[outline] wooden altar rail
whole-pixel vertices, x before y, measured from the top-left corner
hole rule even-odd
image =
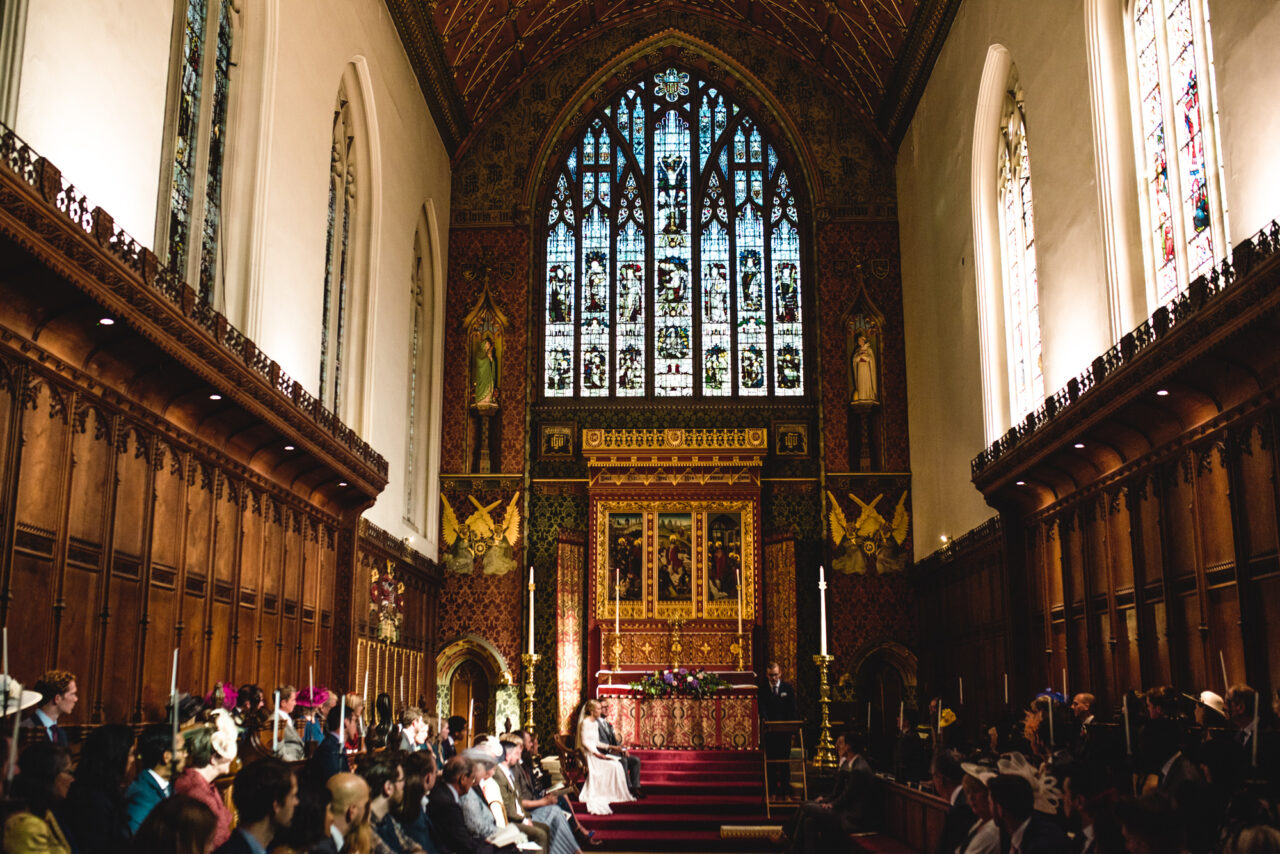
[[[916,851],[928,854],[936,850],[942,835],[946,814],[950,806],[949,802],[932,793],[908,786],[901,783],[882,779],[884,806],[884,820],[883,833]]]

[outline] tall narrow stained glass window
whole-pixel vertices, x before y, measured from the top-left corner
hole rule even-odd
[[[1190,280],[1209,271],[1225,250],[1225,229],[1216,138],[1216,118],[1207,6],[1204,0],[1135,0],[1132,7],[1137,118],[1141,147],[1139,174],[1142,184],[1149,267],[1154,279],[1154,298],[1164,304],[1186,288]]]
[[[804,394],[802,230],[793,182],[765,131],[727,92],[674,66],[640,79],[586,119],[581,133],[554,174],[547,203],[542,385],[544,397],[659,397],[798,396]]]
[[[345,334],[349,303],[350,254],[352,234],[352,217],[355,206],[356,181],[355,134],[350,102],[344,88],[340,88],[334,114],[328,198],[325,271],[323,296],[320,373],[320,402],[336,412],[340,407],[342,398]]]
[[[181,26],[173,100],[172,141],[166,172],[168,216],[162,219],[162,233],[158,245],[166,246],[168,263],[196,288],[202,300],[213,301],[218,281],[222,218],[223,171],[233,46],[238,13],[231,0],[178,0],[177,13]]]
[[[1025,116],[1020,92],[1010,92],[1001,129],[1001,147],[999,157],[999,208],[1004,268],[1005,319],[1010,380],[1010,404],[1014,419],[1019,420],[1044,399],[1044,380],[1041,353],[1041,329],[1038,300],[1038,286],[1030,161]]]

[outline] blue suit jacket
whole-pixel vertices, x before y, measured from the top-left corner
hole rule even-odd
[[[305,769],[306,777],[320,785],[324,785],[335,774],[348,771],[349,765],[340,740],[330,732],[325,737],[308,761]]]
[[[125,797],[125,807],[130,833],[135,835],[139,827],[150,813],[167,795],[151,773],[143,770],[126,790]]]

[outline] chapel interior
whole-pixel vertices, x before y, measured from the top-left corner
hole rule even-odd
[[[1280,688],[1280,109],[1280,3],[1228,0],[0,0],[0,609],[8,676],[27,686],[55,668],[74,672],[80,700],[60,722],[76,742],[103,724],[165,722],[172,691],[202,696],[222,683],[319,687],[376,698],[487,734],[533,728],[550,756],[589,698],[609,699],[624,739],[644,747],[759,751],[765,740],[755,692],[772,662],[794,688],[812,786],[820,786],[834,735],[855,726],[886,764],[907,717],[938,734],[944,706],[968,743],[1039,695],[1090,693],[1109,722],[1154,685],[1193,697],[1248,685],[1265,721]],[[667,667],[710,672],[727,682],[709,716],[647,698],[630,685]],[[902,850],[934,849],[935,830],[894,805]]]

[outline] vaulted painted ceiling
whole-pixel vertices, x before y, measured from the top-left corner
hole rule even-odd
[[[682,16],[696,16],[749,32],[808,65],[875,127],[884,140],[897,143],[960,0],[386,0],[445,140],[452,152],[489,116],[519,82],[579,42],[601,35],[623,22],[649,15],[677,28]]]

